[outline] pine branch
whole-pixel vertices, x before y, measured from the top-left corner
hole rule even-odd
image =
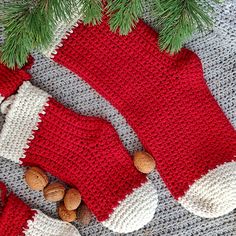
[[[104,8],[103,4],[103,0],[24,0],[20,1],[14,1],[0,7],[0,23],[5,27],[5,40],[1,48],[1,61],[12,68],[16,66],[22,67],[27,60],[28,55],[32,50],[40,48],[42,51],[52,42],[53,32],[57,25],[58,21],[67,21],[71,19],[76,11],[83,14],[85,23],[97,24],[101,21]],[[162,50],[166,50],[171,53],[175,53],[181,48],[183,44],[192,34],[196,30],[201,30],[212,25],[209,14],[212,10],[207,0],[152,0],[155,1],[154,17],[158,18],[160,31],[159,43]],[[109,22],[111,30],[124,35],[128,34],[134,27],[138,20],[141,16],[143,11],[141,0],[107,0],[106,13],[110,18]],[[218,3],[219,0],[212,0],[210,1]]]
[[[154,16],[159,19],[159,26],[161,29],[159,35],[159,43],[161,50],[165,50],[173,54],[177,52],[182,48],[183,44],[186,40],[190,38],[194,31],[198,30],[202,30],[208,28],[212,26],[212,21],[209,15],[213,10],[208,2],[202,1],[201,4],[195,0],[156,0],[156,7],[154,10]],[[217,0],[213,0],[214,2],[218,2]]]
[[[141,0],[108,0],[107,3],[107,13],[110,17],[110,21],[109,22],[111,30],[115,32],[116,32],[118,29],[120,34],[125,35],[126,35],[133,30],[132,29],[141,17],[143,10]]]
[[[78,5],[79,1],[75,0],[43,0],[48,2],[48,11],[53,13],[54,19],[54,23],[57,23],[57,21],[67,21],[71,20],[72,16],[72,12],[78,9]]]
[[[29,54],[33,49],[38,48],[45,48],[49,44],[52,39],[53,34],[53,30],[55,26],[57,20],[68,20],[71,15],[71,10],[74,2],[70,0],[65,1],[57,0],[40,0],[36,1],[26,0],[22,2],[15,2],[9,3],[1,7],[0,23],[4,26],[5,41],[1,47],[1,61],[7,65],[8,67],[13,68],[16,66],[21,67],[27,62],[27,58]]]
[[[81,11],[83,12],[85,17],[84,17],[83,21],[85,24],[89,24],[96,25],[96,24],[101,22],[102,17],[103,5],[101,1],[99,0],[83,0],[82,3],[82,7]]]

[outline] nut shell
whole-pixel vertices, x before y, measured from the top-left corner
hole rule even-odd
[[[48,178],[44,171],[37,167],[30,167],[25,173],[25,177],[24,175],[25,180],[29,187],[33,190],[39,190],[37,191],[43,190],[46,185],[47,187],[48,182]]]
[[[43,191],[45,199],[51,202],[56,202],[62,200],[65,194],[65,188],[62,184],[58,183],[51,183],[53,184],[49,184],[46,188],[45,187]]]
[[[134,165],[137,169],[139,171],[142,173],[148,174],[155,169],[156,164],[154,159],[151,155],[146,152],[142,151],[139,151],[134,154],[134,158],[133,159]]]
[[[78,217],[77,221],[84,225],[88,225],[90,222],[92,218],[92,214],[91,212],[85,204],[81,204],[78,211]]]
[[[77,189],[73,188],[72,188],[68,190],[65,195],[64,200],[65,207],[69,210],[74,210],[78,208],[81,202],[81,195]]]
[[[62,220],[67,222],[71,222],[75,221],[77,216],[76,215],[76,211],[74,210],[70,210],[66,209],[65,205],[63,204],[65,203],[61,203],[58,208],[58,214],[59,216]]]

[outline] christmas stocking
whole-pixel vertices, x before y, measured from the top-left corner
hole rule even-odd
[[[1,87],[0,94],[0,102],[1,102],[6,98],[15,93],[19,86],[25,81],[29,80],[32,77],[25,71],[28,69],[32,66],[33,62],[33,58],[31,57],[30,57],[27,64],[21,69],[16,68],[15,70],[12,70],[8,68],[4,65],[0,63],[0,89]]]
[[[103,225],[116,232],[130,232],[141,228],[153,218],[157,204],[157,192],[151,183],[147,180],[146,176],[138,172],[133,165],[129,155],[122,145],[117,134],[112,126],[107,122],[99,118],[82,116],[66,108],[52,98],[49,94],[34,86],[29,81],[25,81],[19,88],[16,94],[11,96],[2,103],[1,108],[2,112],[6,114],[5,122],[0,135],[0,155],[13,161],[25,165],[38,166],[71,185],[76,187],[81,193],[83,200]],[[5,87],[0,87],[0,94],[4,94]]]
[[[155,32],[141,21],[137,25],[135,30],[127,36],[120,36],[111,32],[105,19],[100,25],[88,27],[80,23],[56,48],[56,52],[53,56],[54,60],[80,76],[117,108],[138,135],[146,150],[153,155],[157,163],[157,168],[172,195],[187,209],[194,214],[204,217],[217,217],[232,211],[236,206],[236,133],[209,91],[204,79],[200,60],[194,53],[186,49],[173,56],[166,54],[158,49],[156,40],[157,36]]]
[[[0,182],[0,192],[3,208],[0,214],[0,236],[19,236],[23,235],[28,236],[80,236],[78,231],[72,224],[64,222],[59,220],[53,219],[45,215],[39,210],[33,210],[12,193],[11,192],[7,198],[6,192],[6,188],[4,184]]]

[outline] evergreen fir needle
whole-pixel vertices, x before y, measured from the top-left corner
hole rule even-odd
[[[0,6],[0,22],[4,27],[5,40],[1,48],[1,61],[11,68],[16,66],[21,67],[26,63],[28,56],[33,50],[38,48],[42,49],[47,48],[51,41],[53,36],[54,30],[58,21],[66,21],[70,20],[76,10],[80,12],[84,17],[83,19],[84,23],[90,24],[94,25],[102,21],[102,14],[107,14],[110,19],[109,23],[112,31],[125,35],[132,31],[141,16],[142,18],[143,8],[141,0],[107,0],[105,7],[102,0],[68,0],[64,1],[60,0],[26,0],[22,1],[15,1],[10,3],[6,3]],[[159,44],[161,49],[171,53],[175,53],[179,51],[186,40],[190,38],[194,31],[198,30],[200,31],[212,25],[212,21],[210,15],[212,8],[209,2],[218,3],[220,0],[153,0],[155,8],[153,12],[153,17],[158,19],[159,37]]]

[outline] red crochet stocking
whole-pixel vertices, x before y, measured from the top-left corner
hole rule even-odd
[[[164,181],[174,197],[188,210],[203,217],[216,217],[227,213],[236,207],[236,133],[209,91],[204,79],[201,63],[198,57],[191,51],[184,49],[175,56],[171,56],[159,50],[156,44],[157,35],[153,30],[140,21],[133,32],[126,36],[120,36],[111,32],[105,20],[102,24],[90,27],[82,24],[74,28],[73,33],[62,41],[61,48],[58,48],[54,60],[80,76],[116,107],[136,132],[147,151],[155,157],[158,169]]]
[[[7,198],[6,193],[6,188],[4,184],[0,182],[0,193],[3,205],[3,209],[0,214],[0,236],[20,236],[24,235],[28,236],[45,235],[66,236],[64,235],[76,236],[80,236],[80,235],[76,228],[72,225],[49,217],[45,215],[39,210],[33,210],[18,198],[11,192]]]
[[[156,191],[151,183],[147,180],[146,176],[138,172],[135,168],[129,155],[122,145],[117,134],[112,126],[107,122],[99,118],[82,116],[66,108],[55,100],[47,93],[34,86],[28,81],[22,84],[16,94],[10,97],[2,103],[1,107],[2,111],[6,113],[6,117],[4,125],[0,135],[0,155],[18,163],[20,162],[25,165],[36,165],[65,181],[65,182],[78,188],[82,195],[83,199],[99,221],[112,230],[119,232],[130,232],[140,228],[151,220],[155,212],[157,204],[157,196]]]
[[[33,62],[33,58],[31,57],[30,56],[28,64],[21,69],[16,68],[15,70],[12,70],[8,68],[3,64],[0,63],[0,89],[1,87],[0,94],[0,102],[2,102],[4,98],[5,98],[13,94],[23,82],[28,80],[31,78],[30,74],[29,74],[25,71],[30,68]]]

